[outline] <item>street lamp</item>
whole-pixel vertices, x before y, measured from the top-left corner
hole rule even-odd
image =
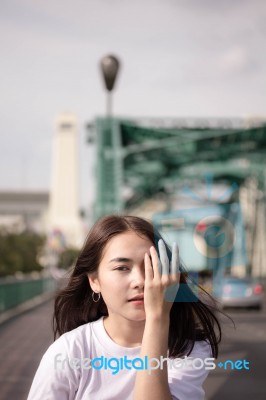
[[[107,55],[101,59],[100,65],[104,79],[106,90],[107,88],[107,101],[106,106],[107,116],[111,118],[112,110],[112,100],[111,93],[114,87],[115,82],[119,68],[119,61],[115,56],[111,55]]]

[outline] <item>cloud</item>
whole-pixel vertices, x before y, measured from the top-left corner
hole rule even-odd
[[[238,74],[244,72],[248,70],[252,67],[252,63],[247,50],[245,47],[240,46],[238,47],[233,47],[229,49],[220,56],[218,61],[221,71],[225,73],[226,74]]]

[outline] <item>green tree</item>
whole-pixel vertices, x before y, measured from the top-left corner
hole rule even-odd
[[[42,267],[38,260],[39,255],[45,243],[45,235],[40,235],[31,231],[26,231],[19,233],[9,232],[1,228],[0,233],[0,276],[12,275],[19,271],[24,273],[28,273],[34,271],[41,271]]]
[[[79,250],[75,248],[70,247],[68,248],[67,248],[60,254],[58,262],[58,268],[67,269],[72,266],[75,262],[78,256],[79,252]]]

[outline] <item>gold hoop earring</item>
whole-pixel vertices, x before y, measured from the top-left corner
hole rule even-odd
[[[101,296],[100,291],[98,294],[97,292],[98,296],[98,298],[96,301],[94,298],[95,293],[96,292],[92,291],[92,298],[94,302],[98,302],[99,301]]]

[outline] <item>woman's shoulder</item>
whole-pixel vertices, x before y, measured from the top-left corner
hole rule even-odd
[[[93,322],[89,322],[79,326],[70,331],[64,333],[51,344],[45,353],[46,357],[52,355],[53,357],[55,353],[69,354],[73,355],[74,354],[80,354],[87,350],[88,344],[90,340],[91,331],[90,326],[96,324],[98,320]]]
[[[211,345],[210,345],[209,341],[202,340],[200,341],[195,341],[191,352],[190,355],[190,357],[199,356],[206,357],[210,357],[212,353]]]

